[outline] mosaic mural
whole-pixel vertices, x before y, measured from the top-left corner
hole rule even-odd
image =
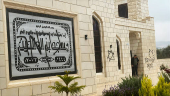
[[[51,16],[48,15],[29,12],[11,9],[7,9],[8,13],[7,19],[8,23],[8,39],[10,55],[10,70],[11,78],[16,77],[42,74],[55,73],[55,74],[64,72],[64,70],[68,70],[74,72],[76,71],[75,62],[74,41],[73,26],[73,22],[71,18],[67,18]]]

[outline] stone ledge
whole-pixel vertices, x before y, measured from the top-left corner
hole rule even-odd
[[[50,76],[52,77],[48,77],[36,78],[29,79],[19,80],[9,81],[7,85],[7,88],[13,88],[17,87],[30,86],[40,84],[52,83],[56,81],[62,82],[60,81],[63,81],[59,78],[55,76]],[[72,75],[69,76],[80,76],[76,74]]]

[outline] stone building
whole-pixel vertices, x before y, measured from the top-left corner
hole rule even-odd
[[[71,18],[69,23],[72,27],[73,34],[69,35],[71,40],[68,46],[72,45],[71,54],[74,53],[75,61],[70,67],[74,65],[74,71],[73,76],[81,76],[81,78],[74,81],[79,83],[79,85],[86,85],[86,88],[80,94],[84,96],[96,96],[101,95],[104,88],[110,85],[114,85],[121,81],[121,78],[132,74],[131,63],[131,56],[136,54],[139,59],[138,73],[148,75],[152,79],[154,84],[157,82],[157,74],[160,64],[166,64],[170,61],[167,59],[157,60],[156,53],[154,22],[154,18],[149,16],[148,4],[148,0],[0,0],[0,96],[65,96],[65,94],[61,95],[58,94],[49,89],[48,86],[53,85],[55,81],[62,81],[54,75],[58,73],[53,71],[53,67],[49,65],[47,69],[44,67],[38,69],[36,68],[31,68],[33,60],[28,62],[24,61],[25,64],[19,60],[19,56],[15,58],[15,54],[20,54],[21,59],[23,52],[31,52],[37,48],[40,54],[42,49],[38,49],[40,43],[35,43],[35,38],[27,42],[34,42],[36,47],[29,47],[31,44],[19,42],[25,39],[17,39],[21,37],[16,33],[14,34],[15,29],[20,30],[21,33],[25,34],[21,27],[26,29],[32,28],[35,22],[39,23],[43,23],[45,27],[54,29],[54,27],[49,27],[47,21],[51,22],[51,26],[55,24],[62,24],[67,21],[48,19],[47,17],[60,19],[65,18]],[[41,61],[49,64],[53,59],[47,59],[47,56],[41,59],[32,58],[37,62]],[[45,72],[53,72],[52,74],[44,75],[45,73],[38,72],[39,75],[34,75],[39,69],[46,70]],[[26,72],[19,77],[18,73],[13,72],[17,69],[21,72]],[[45,51],[56,50],[58,51],[57,47],[53,47],[53,49],[49,49],[45,46]],[[60,68],[66,68],[60,71],[67,70],[67,66],[64,65]],[[21,47],[20,43],[25,44],[26,47]],[[12,21],[13,17],[19,18]],[[14,61],[13,57],[19,61]],[[28,26],[21,25],[23,24],[28,24]],[[55,58],[55,62],[59,62],[56,59],[56,57]],[[15,66],[11,65],[17,62]],[[15,50],[11,49],[16,46]],[[28,58],[24,58],[23,60],[30,59]],[[33,38],[31,34],[29,38]],[[16,34],[18,38],[14,38]],[[18,45],[14,43],[18,41]],[[40,16],[41,21],[38,21]],[[18,16],[14,13],[20,14]],[[35,18],[33,19],[26,19],[28,18]],[[37,64],[36,67],[41,66]],[[33,74],[30,77],[29,74]],[[59,46],[61,50],[63,49]],[[65,44],[63,48],[65,48]],[[65,58],[64,60],[69,58]]]

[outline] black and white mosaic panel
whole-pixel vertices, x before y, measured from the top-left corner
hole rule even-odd
[[[10,54],[9,54],[10,73],[11,79],[16,77],[19,79],[18,77],[31,78],[31,75],[34,75],[34,77],[36,77],[35,75],[48,74],[53,73],[53,74],[62,73],[66,70],[68,70],[72,72],[76,72],[75,60],[74,39],[73,24],[73,20],[70,18],[57,17],[48,15],[29,12],[11,9],[7,9],[8,36],[9,50]]]

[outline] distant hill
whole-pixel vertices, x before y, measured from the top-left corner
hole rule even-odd
[[[168,46],[169,44],[170,46],[170,41],[157,41],[156,44],[156,48],[160,48],[158,49],[163,48],[164,48]]]

